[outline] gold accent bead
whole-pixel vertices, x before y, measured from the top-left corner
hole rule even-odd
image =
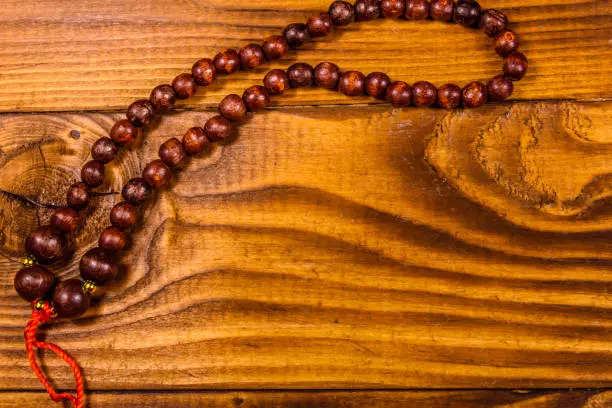
[[[41,299],[39,299],[35,302],[34,307],[37,310],[41,310],[43,307],[45,303],[45,301]]]
[[[30,254],[28,254],[23,258],[22,263],[25,267],[29,267],[33,266],[36,262],[36,258],[32,255]]]
[[[96,292],[98,288],[94,281],[89,280],[85,280],[82,286],[82,288],[84,292],[89,294],[92,295]]]

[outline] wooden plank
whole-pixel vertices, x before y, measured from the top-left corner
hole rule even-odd
[[[48,111],[125,109],[133,100],[148,96],[153,86],[172,80],[178,73],[189,70],[194,61],[228,47],[239,47],[278,32],[288,23],[304,20],[315,12],[327,10],[330,0],[289,0],[228,2],[220,0],[193,1],[125,0],[99,1],[37,0],[29,1],[5,0],[0,11],[0,43],[3,47],[0,62],[0,111]],[[609,98],[612,87],[612,64],[609,40],[612,36],[612,0],[500,0],[482,2],[483,6],[499,8],[507,12],[514,28],[521,36],[522,49],[530,60],[530,73],[516,88],[515,99],[594,99]],[[473,80],[486,80],[501,71],[501,62],[491,47],[490,40],[479,32],[439,23],[378,20],[339,29],[332,35],[290,53],[271,67],[285,67],[298,60],[314,63],[324,60],[334,61],[344,68],[361,70],[366,73],[383,69],[394,78],[407,81],[428,80],[438,85],[450,82],[465,84]],[[261,81],[269,65],[252,72],[240,72],[220,81],[178,107],[199,109],[214,106],[227,93],[240,93],[248,86]],[[298,93],[274,102],[280,104],[344,104],[355,102],[338,94],[316,90],[303,90]]]
[[[380,408],[404,408],[408,407],[435,408],[502,408],[602,408],[612,403],[612,392],[592,390],[531,392],[511,391],[484,391],[480,391],[374,392],[346,392],[340,391],[318,392],[230,392],[209,393],[201,392],[177,393],[157,393],[153,392],[131,393],[94,393],[89,396],[90,405],[109,408],[130,406],[143,407],[170,408],[179,406],[183,408],[199,407],[216,408],[305,408],[355,408],[359,407]],[[24,408],[55,407],[46,394],[27,392],[0,393],[0,408],[6,408],[18,406]]]
[[[611,287],[609,278],[612,264],[610,186],[612,136],[611,103],[552,103],[499,104],[474,111],[443,112],[429,109],[389,109],[384,106],[285,108],[254,115],[240,128],[234,140],[191,162],[146,210],[146,223],[134,233],[134,243],[123,259],[128,268],[122,280],[110,286],[106,300],[75,322],[60,322],[47,331],[47,340],[60,343],[83,364],[90,389],[367,388],[603,387],[612,385]],[[24,357],[22,330],[29,309],[10,288],[25,234],[49,217],[50,209],[24,204],[22,197],[48,204],[59,203],[88,155],[88,147],[112,126],[113,115],[80,113],[35,115],[9,114],[0,116],[1,190],[15,194],[0,197],[1,260],[0,265],[0,390],[40,389]],[[160,142],[206,120],[211,112],[185,112],[164,117],[141,142],[108,168],[109,181],[99,191],[116,190],[155,156]],[[79,254],[94,245],[117,195],[98,197],[86,216],[87,226],[76,234]],[[69,370],[45,353],[44,360],[60,386],[71,387]],[[77,258],[53,269],[63,277],[77,274]]]

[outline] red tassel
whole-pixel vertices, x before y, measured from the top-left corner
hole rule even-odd
[[[36,336],[37,330],[39,326],[47,322],[54,317],[54,312],[49,302],[44,302],[40,308],[35,307],[36,302],[32,302],[32,316],[28,322],[24,332],[25,341],[27,356],[32,369],[47,391],[53,401],[58,402],[65,400],[70,400],[73,404],[75,408],[83,408],[84,404],[85,391],[84,380],[80,368],[74,359],[62,349],[58,346],[52,343],[41,342],[37,341]],[[66,362],[71,368],[74,374],[76,385],[76,396],[69,393],[57,393],[44,374],[36,361],[36,348],[41,349],[47,349],[52,351]]]

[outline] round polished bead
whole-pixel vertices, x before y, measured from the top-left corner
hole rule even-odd
[[[436,87],[432,84],[426,81],[419,81],[413,85],[413,100],[415,105],[419,107],[426,107],[431,106],[436,103],[437,99],[437,91]]]
[[[243,94],[242,98],[246,106],[248,111],[255,111],[265,107],[269,104],[270,98],[268,93],[265,87],[259,85],[255,85],[246,89]]]
[[[81,315],[90,307],[90,300],[89,295],[85,293],[82,287],[83,283],[80,279],[68,279],[58,284],[53,293],[52,299],[54,310],[58,317],[63,318],[73,318]]]
[[[288,78],[290,86],[294,88],[309,86],[313,85],[314,70],[312,66],[306,63],[295,63],[288,68],[287,73]]]
[[[127,119],[123,119],[116,122],[112,128],[110,132],[110,138],[116,143],[120,145],[125,145],[130,143],[134,141],[140,134],[140,129],[134,125],[133,125],[131,121]]]
[[[203,58],[194,63],[192,67],[192,75],[196,81],[197,85],[203,86],[207,86],[213,83],[215,79],[216,75],[216,70],[214,61],[208,58]]]
[[[79,182],[74,184],[69,187],[67,194],[67,202],[68,206],[76,210],[80,210],[86,206],[89,200],[91,193],[89,186],[83,182]]]
[[[400,107],[408,106],[412,103],[413,91],[410,85],[403,81],[394,81],[387,87],[386,92],[385,98],[387,102],[390,102],[393,106]]]
[[[176,93],[171,85],[164,84],[158,86],[154,88],[150,96],[150,100],[157,110],[161,112],[164,112],[172,109],[176,101]]]
[[[361,72],[357,71],[345,71],[340,77],[338,85],[338,91],[348,96],[358,96],[364,94],[365,86],[365,76]]]
[[[78,226],[80,217],[77,211],[72,208],[68,207],[60,207],[55,210],[52,215],[50,219],[50,224],[57,229],[65,233],[70,233],[76,230]]]
[[[251,43],[242,48],[239,52],[241,67],[244,69],[253,69],[259,66],[265,62],[266,57],[265,57],[263,48],[259,44]]]
[[[455,4],[454,17],[455,22],[465,27],[476,27],[479,21],[480,17],[480,6],[478,2],[473,0],[460,0]]]
[[[409,20],[423,20],[429,18],[429,10],[430,6],[427,0],[406,0],[406,6],[404,14],[405,18]]]
[[[110,220],[112,225],[120,229],[129,229],[135,226],[138,219],[138,211],[137,207],[128,202],[123,201],[113,206],[110,213]]]
[[[499,75],[491,79],[487,84],[487,92],[489,100],[496,101],[502,101],[506,99],[512,95],[513,91],[513,81],[509,78],[503,75]]]
[[[294,23],[287,25],[283,31],[283,35],[287,42],[290,47],[293,48],[300,46],[310,40],[310,34],[307,25],[302,23]]]
[[[328,35],[331,30],[333,26],[331,19],[328,13],[319,13],[319,14],[312,16],[307,20],[307,24],[310,35],[312,38],[321,37]]]
[[[229,120],[237,120],[245,116],[247,111],[247,108],[244,102],[240,96],[236,94],[230,94],[225,97],[220,103],[218,107],[219,113]]]
[[[129,180],[124,186],[121,193],[123,198],[127,201],[133,204],[137,204],[145,201],[151,197],[152,191],[150,186],[143,178],[137,177]]]
[[[404,14],[405,6],[405,0],[382,0],[380,4],[380,11],[383,17],[390,18],[395,18],[399,17]]]
[[[365,79],[365,88],[366,94],[380,100],[385,100],[386,96],[386,92],[387,88],[391,82],[390,78],[384,73],[380,72],[371,72]]]
[[[192,74],[186,73],[182,73],[175,78],[172,83],[172,86],[175,92],[177,99],[188,99],[196,93],[197,89],[197,85],[195,79]]]
[[[334,1],[330,6],[328,12],[333,24],[337,26],[344,26],[349,24],[354,21],[355,15],[354,7],[349,3],[345,1]]]
[[[491,37],[493,37],[497,35],[505,29],[508,22],[508,20],[505,14],[495,9],[488,9],[483,12],[480,18],[479,23],[479,27],[482,28],[485,34]]]
[[[81,172],[81,177],[82,181],[88,185],[93,188],[97,187],[103,184],[104,180],[104,176],[105,168],[104,164],[94,160],[88,162],[82,167]]]
[[[157,159],[152,161],[146,165],[143,171],[143,177],[147,183],[151,186],[156,188],[160,188],[166,186],[170,182],[172,175],[170,168],[160,159]]]
[[[218,115],[212,117],[206,121],[204,129],[207,139],[214,142],[222,141],[230,136],[232,130],[231,123],[226,119],[222,116]]]
[[[182,144],[185,151],[188,155],[195,155],[199,154],[204,151],[209,142],[204,131],[201,127],[193,127],[187,130],[182,139]]]
[[[262,46],[265,55],[268,60],[271,60],[283,57],[289,49],[289,45],[287,41],[284,36],[274,35],[266,38],[263,43]]]
[[[26,251],[34,256],[39,263],[44,264],[48,264],[61,259],[64,259],[69,253],[70,248],[68,240],[64,234],[64,233],[50,226],[42,226],[28,235],[25,242]]]
[[[186,157],[186,153],[181,142],[176,138],[171,138],[166,141],[161,145],[159,149],[158,154],[161,160],[167,165],[171,167],[176,167],[182,164]]]
[[[315,67],[314,72],[314,79],[317,85],[323,88],[328,89],[336,89],[338,84],[339,79],[341,74],[338,66],[330,62],[321,62]]]
[[[128,120],[133,126],[140,127],[144,126],[150,123],[153,117],[155,112],[155,108],[151,102],[146,99],[142,99],[134,102],[129,106],[126,115]]]
[[[224,74],[230,74],[240,69],[240,57],[238,53],[233,49],[228,49],[218,53],[214,58],[214,61],[216,72]]]
[[[99,236],[98,245],[102,248],[113,251],[121,251],[128,245],[129,241],[129,235],[122,230],[118,228],[113,226],[105,229]]]
[[[92,158],[97,161],[103,163],[108,163],[113,160],[116,156],[118,152],[118,148],[116,144],[108,137],[102,137],[95,142],[92,146],[91,150]]]
[[[487,102],[487,89],[485,85],[479,82],[472,82],[463,88],[462,95],[463,105],[468,108],[476,108],[481,106]]]
[[[432,0],[430,6],[430,15],[434,20],[447,22],[452,20],[454,11],[454,0]]]
[[[287,74],[284,70],[278,69],[274,69],[269,71],[264,78],[263,83],[269,94],[275,95],[279,95],[283,94],[286,90],[290,88],[289,80]]]
[[[437,97],[437,103],[439,107],[446,109],[453,109],[458,107],[461,103],[461,88],[454,84],[446,84],[438,88]]]
[[[528,67],[528,62],[526,57],[522,53],[518,52],[513,52],[505,57],[503,67],[503,71],[506,76],[515,81],[522,79],[525,75],[527,71]]]
[[[22,269],[15,274],[14,282],[14,286],[17,292],[24,300],[31,301],[45,297],[51,290],[55,282],[55,278],[53,274],[44,267],[40,265],[34,265],[27,268]]]
[[[503,57],[519,49],[519,41],[517,35],[513,31],[509,30],[504,30],[495,37],[494,42],[494,49],[499,55]]]
[[[377,19],[380,15],[380,10],[379,6],[380,4],[380,0],[357,0],[354,5],[355,13],[357,20],[363,21],[367,21]]]

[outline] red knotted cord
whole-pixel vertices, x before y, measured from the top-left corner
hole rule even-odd
[[[28,359],[32,369],[47,391],[53,401],[58,402],[65,400],[70,400],[73,404],[75,408],[82,408],[84,404],[85,389],[84,380],[80,368],[74,359],[58,346],[52,343],[41,342],[36,339],[36,333],[39,326],[49,321],[54,315],[53,310],[49,302],[44,302],[41,308],[36,308],[33,302],[32,312],[32,316],[28,322],[24,332],[25,342]],[[36,348],[41,349],[47,349],[52,351],[67,363],[71,368],[74,374],[76,385],[76,396],[69,393],[57,393],[42,371],[36,360]]]

